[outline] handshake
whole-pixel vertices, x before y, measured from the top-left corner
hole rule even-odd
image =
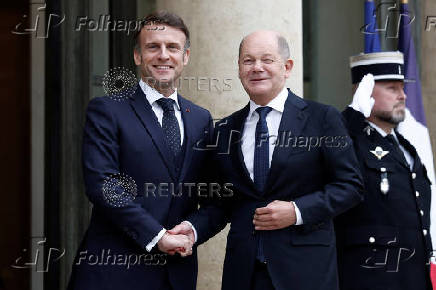
[[[190,223],[184,221],[170,230],[166,231],[158,243],[158,247],[160,251],[164,252],[170,255],[174,255],[175,253],[179,253],[183,258],[192,254],[192,248],[195,241],[195,236],[194,231]]]

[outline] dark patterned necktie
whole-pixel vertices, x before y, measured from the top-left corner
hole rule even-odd
[[[157,102],[162,109],[163,109],[162,128],[164,132],[166,144],[175,157],[181,150],[181,137],[179,125],[178,121],[175,115],[174,106],[174,100],[167,98],[160,98]]]
[[[258,107],[256,110],[259,115],[259,119],[256,126],[255,137],[254,167],[253,168],[254,182],[259,190],[263,191],[268,176],[269,170],[269,137],[267,124],[266,119],[267,114],[272,110],[272,107]]]
[[[257,108],[256,110],[259,115],[259,119],[256,126],[255,137],[254,167],[253,169],[254,181],[255,184],[262,194],[266,183],[269,171],[269,134],[266,119],[267,114],[273,109],[266,106]],[[263,249],[263,235],[260,231],[257,236],[257,248],[256,259],[261,262],[265,263],[266,262]]]

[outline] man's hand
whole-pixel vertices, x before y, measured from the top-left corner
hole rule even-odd
[[[370,115],[375,101],[372,97],[372,94],[375,83],[374,78],[372,74],[366,74],[362,79],[353,97],[353,101],[349,106],[355,110],[361,112],[367,119]]]
[[[275,200],[267,205],[267,207],[257,208],[255,212],[253,222],[255,226],[255,230],[275,230],[284,228],[296,224],[296,217],[295,208],[292,202]]]
[[[185,221],[177,225],[172,229],[167,232],[174,235],[186,235],[191,241],[193,245],[195,242],[195,235],[191,225],[187,222]]]
[[[192,246],[193,244],[189,238],[185,235],[173,235],[167,232],[166,232],[159,241],[158,244],[158,248],[163,252],[173,255],[177,252],[183,257],[187,256],[192,254]]]

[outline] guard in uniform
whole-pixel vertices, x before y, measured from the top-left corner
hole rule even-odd
[[[405,117],[405,97],[404,93],[403,56],[401,52],[382,52],[380,53],[361,54],[350,58],[352,77],[355,92],[352,103],[343,113],[364,178],[365,189],[363,202],[336,218],[335,223],[337,237],[338,259],[338,267],[341,290],[431,290],[429,271],[429,260],[432,250],[429,230],[430,224],[430,210],[431,192],[426,170],[415,149],[395,128]]]

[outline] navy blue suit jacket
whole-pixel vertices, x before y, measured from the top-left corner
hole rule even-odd
[[[249,111],[249,105],[217,123],[215,127],[215,149],[213,154],[217,171],[213,176],[221,176],[220,183],[232,183],[234,193],[232,197],[222,197],[213,204],[203,207],[189,219],[197,229],[200,243],[208,239],[230,222],[231,226],[227,241],[223,278],[223,289],[249,289],[256,256],[256,235],[262,235],[268,270],[275,288],[279,290],[298,289],[311,290],[328,289],[338,289],[335,238],[332,218],[361,201],[362,179],[351,141],[343,124],[340,113],[332,107],[301,99],[289,91],[279,129],[278,141],[273,154],[268,180],[264,192],[259,192],[249,175],[244,163],[240,140],[245,121]],[[271,231],[254,231],[253,215],[256,208],[265,206],[273,200],[295,201],[301,213],[304,224]]]
[[[185,258],[178,256],[168,256],[158,250],[156,245],[150,253],[146,252],[145,247],[159,232],[163,227],[170,229],[182,221],[198,207],[198,198],[195,192],[187,192],[188,187],[178,185],[201,181],[200,171],[204,163],[207,152],[193,149],[197,141],[207,139],[213,128],[212,118],[208,111],[179,96],[178,99],[184,124],[184,158],[180,165],[171,158],[171,154],[165,143],[163,131],[140,86],[130,98],[120,102],[107,97],[102,97],[91,100],[88,106],[83,143],[83,164],[86,193],[93,206],[92,216],[89,227],[78,251],[68,289],[159,289],[162,285],[170,283],[174,289],[196,289],[197,259],[195,248],[192,256]],[[115,191],[121,194],[126,191],[125,184],[116,179],[120,173],[135,181],[137,188],[137,195],[133,201],[122,201],[119,205],[108,203],[103,193],[106,180],[115,178]],[[178,188],[182,188],[182,193],[178,192]],[[153,186],[157,187],[153,193]],[[173,195],[172,188],[176,188]]]

